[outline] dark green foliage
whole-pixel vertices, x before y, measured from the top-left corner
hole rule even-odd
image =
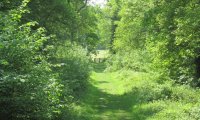
[[[19,21],[23,12],[24,12],[23,7],[27,4],[24,2],[17,10],[13,10],[9,11],[9,14],[0,13],[1,18],[0,23],[1,21],[0,38],[1,38],[0,45],[1,45],[0,50],[0,97],[1,95],[0,104],[0,118],[5,120],[16,119],[24,120],[27,119],[41,119],[41,120],[53,118],[54,113],[59,110],[57,106],[59,103],[60,88],[61,86],[54,75],[51,72],[50,65],[46,61],[46,57],[42,55],[43,47],[43,43],[50,38],[44,35],[44,28],[40,28],[35,31],[31,31],[31,26],[35,26],[35,22],[30,22],[19,26]]]
[[[16,0],[18,1],[14,0],[1,0],[0,3],[0,11],[5,11],[13,9],[19,6],[19,4],[20,6],[23,0]]]
[[[96,22],[95,9],[86,5],[86,1],[82,0],[69,1],[65,0],[32,0],[29,5],[30,13],[29,13],[23,17],[23,21],[36,21],[40,24],[39,25],[46,28],[48,34],[51,34],[56,35],[57,39],[58,37],[59,44],[64,44],[66,40],[83,46],[88,48],[88,50],[92,51],[98,42],[98,38],[96,34]]]
[[[36,67],[28,74],[19,74],[8,72],[3,74],[2,78],[1,76],[0,89],[1,98],[0,100],[1,108],[0,117],[6,120],[15,119],[24,119],[22,120],[31,119],[37,119],[41,120],[46,119],[51,119],[56,112],[59,112],[59,107],[56,107],[60,104],[59,101],[59,97],[61,92],[60,89],[61,86],[56,79],[54,79],[55,76],[48,74],[50,73],[46,70],[45,70],[47,66],[45,64],[43,65],[34,66]]]
[[[7,1],[9,6],[1,11],[0,12],[0,97],[0,119],[9,120],[22,120],[33,119],[41,120],[58,119],[62,117],[68,109],[70,103],[76,101],[72,98],[80,96],[81,92],[85,89],[90,70],[89,67],[89,60],[87,56],[87,50],[73,43],[62,42],[58,41],[59,35],[53,37],[52,35],[47,36],[46,34],[56,34],[51,31],[46,32],[45,28],[40,27],[41,23],[33,22],[26,22],[24,13],[30,12],[27,8],[28,0],[22,2],[10,4],[15,1]],[[88,36],[92,38],[95,36],[95,35]],[[82,41],[78,44],[84,43]],[[53,28],[48,28],[49,29],[53,30]]]

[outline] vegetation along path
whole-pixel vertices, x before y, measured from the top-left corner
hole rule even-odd
[[[88,89],[87,94],[84,98],[84,108],[86,113],[84,114],[86,118],[88,118],[96,120],[118,120],[116,119],[123,120],[132,120],[133,117],[131,113],[131,107],[134,102],[132,99],[133,97],[129,95],[124,95],[126,88],[125,84],[120,81],[116,78],[113,76],[116,76],[116,73],[106,73],[98,71],[99,72],[93,72],[91,76],[90,85]]]
[[[96,70],[92,73],[91,78],[87,92],[82,101],[80,106],[75,108],[80,112],[80,114],[81,118],[78,119],[95,120],[131,120],[136,119],[137,115],[133,114],[134,105],[135,107],[138,102],[136,95],[137,97],[137,95],[133,93],[128,93],[128,91],[132,90],[133,84],[132,87],[129,80],[126,81],[121,79],[120,74],[117,72],[103,72],[103,69],[101,68],[101,64],[96,66]]]
[[[199,97],[197,97],[200,91],[195,91],[187,86],[183,86],[175,85],[170,81],[163,82],[158,80],[159,75],[150,73],[138,72],[124,70],[116,72],[104,72],[103,64],[99,63],[101,64],[96,65],[94,70],[91,76],[87,89],[79,103],[74,106],[74,115],[72,120],[173,120],[180,120],[184,119],[199,120],[198,117],[192,115],[187,112],[194,108],[194,105],[187,101],[192,98],[195,104],[198,101]],[[190,93],[190,96],[186,95]]]

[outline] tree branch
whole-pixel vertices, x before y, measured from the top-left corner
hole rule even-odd
[[[83,9],[85,8],[88,2],[88,0],[85,0],[85,1],[84,5],[80,7],[77,11],[78,13]]]

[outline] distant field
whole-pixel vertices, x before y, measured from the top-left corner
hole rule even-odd
[[[91,54],[91,58],[93,59],[98,58],[102,58],[103,59],[108,57],[109,55],[109,50],[98,50],[97,49],[96,54]]]

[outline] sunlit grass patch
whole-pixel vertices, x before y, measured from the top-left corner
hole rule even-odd
[[[88,84],[88,89],[79,104],[75,105],[75,110],[78,116],[76,120],[132,120],[197,120],[200,116],[199,117],[200,110],[198,111],[200,104],[199,104],[200,92],[186,85],[180,85],[176,84],[171,80],[167,80],[160,82],[160,77],[158,73],[135,72],[133,71],[123,70],[115,72],[104,72],[103,69],[100,71],[91,73],[91,78]],[[96,64],[96,69],[101,68],[101,64]]]

